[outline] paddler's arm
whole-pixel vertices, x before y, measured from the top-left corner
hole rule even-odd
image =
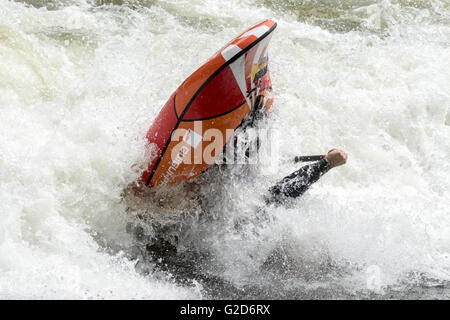
[[[322,160],[306,165],[284,178],[269,189],[269,193],[265,198],[267,204],[281,204],[287,200],[299,197],[306,192],[311,185],[332,168],[345,164],[347,159],[347,155],[344,151],[336,149],[331,149],[328,153]]]

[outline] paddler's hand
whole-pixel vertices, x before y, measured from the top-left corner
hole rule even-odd
[[[347,159],[347,155],[344,151],[337,149],[331,149],[328,153],[324,158],[330,165],[330,168],[336,167],[342,165],[346,163]]]

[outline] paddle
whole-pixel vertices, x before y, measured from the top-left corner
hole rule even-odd
[[[296,156],[294,159],[294,161],[295,163],[302,162],[317,161],[322,159],[326,156],[324,155],[312,155],[308,156]]]

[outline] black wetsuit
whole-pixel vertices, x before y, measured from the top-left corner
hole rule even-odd
[[[283,204],[286,200],[299,197],[315,182],[325,173],[330,169],[329,163],[324,159],[314,162],[304,166],[303,167],[287,176],[270,188],[267,195],[265,197],[266,204]]]

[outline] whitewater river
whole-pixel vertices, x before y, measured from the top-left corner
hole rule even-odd
[[[12,1],[0,0],[0,299],[44,298],[105,299],[306,298],[400,298],[450,299],[450,6],[449,0],[353,0],[349,1],[177,0],[66,0],[54,1],[34,0]],[[206,255],[194,277],[189,272],[165,271],[135,254],[142,245],[125,228],[138,214],[160,214],[144,208],[146,203],[126,196],[127,186],[138,178],[146,156],[144,136],[154,117],[177,86],[223,45],[250,26],[269,17],[279,23],[269,47],[270,67],[275,98],[274,111],[267,125],[275,129],[279,156],[273,167],[253,167],[253,179],[243,179],[237,174],[223,180],[211,174],[200,190],[208,200],[209,211],[200,216],[184,213],[180,249]],[[323,153],[333,147],[343,148],[350,156],[347,165],[328,172],[306,195],[289,206],[265,209],[270,219],[259,219],[257,207],[264,206],[260,194],[275,181],[300,166],[288,160],[296,155]],[[170,212],[172,221],[178,219],[176,212]]]

